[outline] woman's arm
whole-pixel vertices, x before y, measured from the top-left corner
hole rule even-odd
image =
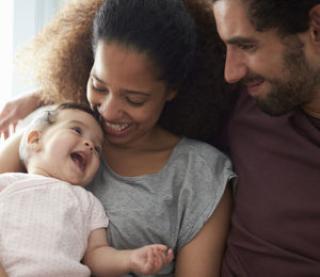
[[[25,171],[25,169],[19,158],[19,146],[22,135],[21,133],[16,133],[16,134],[12,136],[1,145],[0,152],[0,173],[11,172],[16,172]]]
[[[11,100],[6,103],[0,111],[0,134],[2,134],[4,138],[8,138],[10,134],[10,126],[12,126],[14,130],[17,124],[17,123],[43,104],[40,95],[40,91],[35,91],[28,93]]]
[[[226,243],[227,236],[229,229],[231,210],[231,195],[229,186],[228,185],[221,200],[215,211],[194,239],[180,250],[177,257],[175,277],[192,277],[196,276],[207,277],[216,277],[220,276],[221,265]]]
[[[0,277],[7,277],[8,276],[5,271],[1,264],[0,265]]]
[[[139,274],[148,275],[157,273],[162,268],[172,261],[173,257],[173,251],[166,246],[165,245],[157,244],[148,245],[137,249],[129,250],[117,250],[109,246],[106,239],[105,229],[100,228],[93,231],[90,235],[88,242],[88,246],[84,258],[84,262],[96,276],[120,276],[132,272]]]

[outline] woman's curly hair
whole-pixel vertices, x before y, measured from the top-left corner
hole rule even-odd
[[[98,9],[104,0],[71,0],[57,15],[33,40],[30,44],[18,54],[18,62],[23,68],[27,69],[28,76],[31,68],[31,77],[35,79],[36,83],[41,91],[41,94],[44,101],[57,103],[66,101],[83,102],[87,103],[86,96],[86,86],[90,70],[93,64],[93,54],[91,48],[91,37],[93,20]]]
[[[225,124],[227,115],[234,104],[234,97],[229,88],[224,81],[224,48],[216,31],[211,5],[208,0],[182,0],[193,18],[196,26],[198,39],[193,68],[187,79],[180,89],[184,93],[179,93],[175,99],[166,105],[165,109],[160,118],[160,125],[173,133],[213,143]],[[96,12],[104,0],[76,0],[65,7],[50,24],[45,27],[41,33],[37,36],[24,54],[24,57],[32,57],[28,65],[32,64],[35,76],[42,93],[43,100],[53,102],[71,101],[78,102],[86,102],[86,85],[93,62],[93,53],[91,45],[93,22]]]

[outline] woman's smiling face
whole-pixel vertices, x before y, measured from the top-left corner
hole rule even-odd
[[[108,142],[115,145],[127,147],[141,145],[141,143],[145,143],[152,133],[160,116],[166,101],[171,100],[175,95],[175,91],[168,91],[166,83],[158,78],[156,68],[146,54],[134,50],[123,46],[117,42],[108,43],[101,41],[97,44],[95,55],[95,60],[88,83],[87,90],[87,97],[91,105],[97,108],[104,120],[106,132],[106,138]]]

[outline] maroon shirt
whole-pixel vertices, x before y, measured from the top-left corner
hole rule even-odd
[[[309,117],[300,110],[285,116],[273,117],[265,114],[258,109],[251,97],[244,92],[239,99],[235,112],[229,124],[228,135],[231,155],[238,177],[237,188],[235,196],[235,206],[226,255],[223,268],[223,276],[282,277],[320,277],[320,120]]]

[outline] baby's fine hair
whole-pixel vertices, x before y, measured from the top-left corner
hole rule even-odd
[[[96,110],[92,110],[88,105],[68,102],[66,103],[62,103],[57,106],[47,109],[36,116],[26,128],[23,133],[19,147],[19,155],[20,159],[26,167],[28,162],[29,156],[28,158],[27,143],[27,136],[31,130],[35,130],[43,132],[54,125],[57,121],[57,117],[61,111],[66,110],[77,110],[85,112],[91,115],[97,122],[104,132],[103,124],[101,118],[99,114]]]

